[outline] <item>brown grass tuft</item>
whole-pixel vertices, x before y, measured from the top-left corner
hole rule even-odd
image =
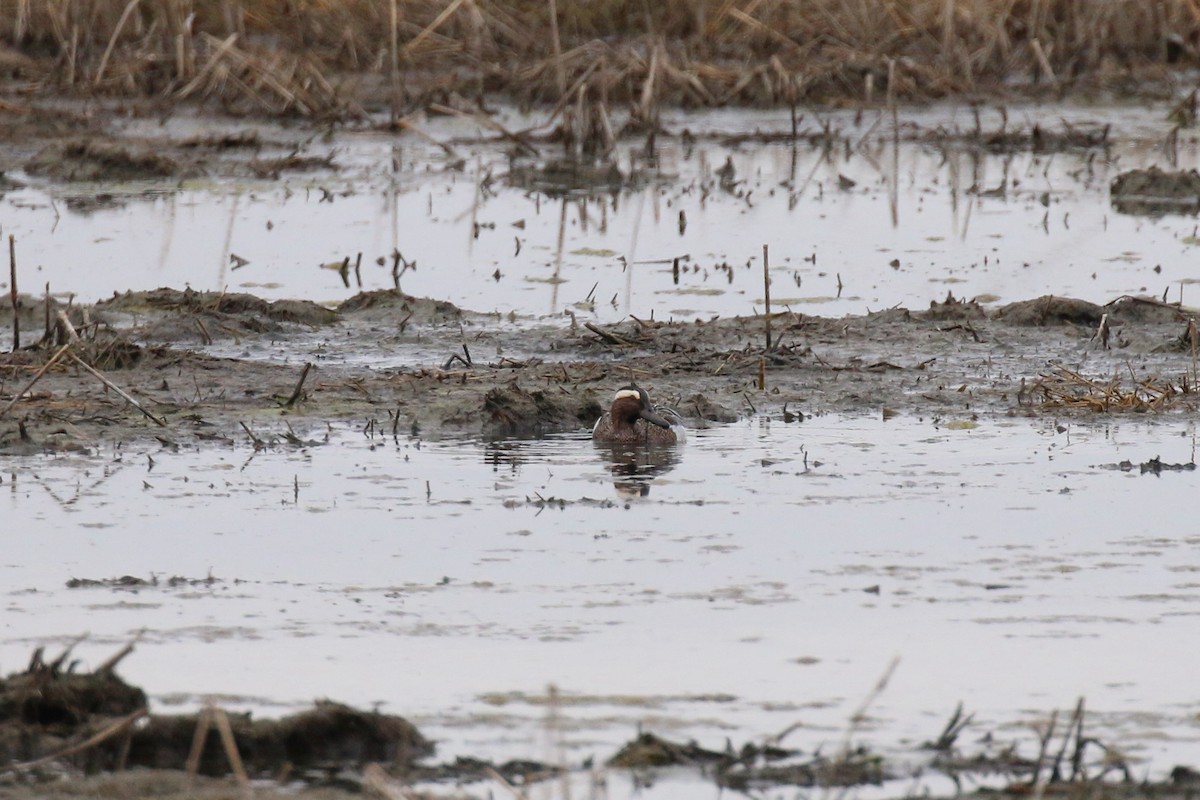
[[[922,99],[1033,86],[1060,93],[1075,87],[1130,85],[1195,61],[1200,40],[1200,14],[1190,0],[1105,0],[878,0],[661,0],[651,3],[610,0],[556,3],[545,0],[7,0],[0,2],[0,68],[25,88],[182,98],[198,95],[243,110],[318,116],[361,112],[357,102],[372,103],[371,85],[381,85],[380,97],[398,91],[409,105],[456,92],[506,91],[520,102],[557,102],[586,93],[590,101],[643,104],[648,90],[655,101],[686,105],[779,104],[883,98]],[[393,81],[393,59],[405,81]],[[333,75],[356,77],[339,86]]]

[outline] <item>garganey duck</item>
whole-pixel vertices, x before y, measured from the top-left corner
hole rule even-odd
[[[610,410],[597,421],[593,429],[592,437],[596,442],[612,443],[673,444],[683,442],[686,437],[686,431],[679,413],[667,407],[653,405],[646,391],[634,383],[621,388],[615,393]]]

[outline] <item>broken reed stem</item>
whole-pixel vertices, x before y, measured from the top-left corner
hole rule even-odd
[[[284,405],[290,409],[300,397],[302,393],[303,386],[308,375],[313,366],[312,362],[307,362],[304,366],[295,388],[293,392]]]
[[[480,124],[495,131],[534,157],[540,157],[540,151],[532,145],[519,134],[512,131],[485,114],[474,112],[468,112],[438,103],[429,103],[429,110],[434,112],[457,117],[475,120]]]
[[[837,755],[833,762],[833,768],[846,763],[851,755],[854,736],[866,720],[866,715],[870,708],[887,687],[890,680],[900,662],[900,656],[895,656],[860,705],[849,718],[849,724]]]
[[[161,419],[156,417],[147,410],[136,400],[100,372],[73,353],[67,353],[71,359],[132,405],[145,416],[160,427],[167,427],[167,423]]]
[[[126,730],[137,721],[148,714],[148,709],[144,707],[120,719],[86,740],[49,755],[31,761],[13,764],[5,768],[13,773],[19,773],[42,766],[89,749]]]
[[[1200,345],[1200,332],[1198,330],[1195,318],[1190,318],[1187,327],[1186,336],[1188,340],[1192,362],[1192,381],[1194,385],[1200,380],[1200,376],[1197,372],[1197,367],[1198,345]]]
[[[607,343],[620,346],[630,346],[636,344],[633,340],[628,339],[616,333],[607,331],[590,322],[585,322],[584,326],[598,336]]]
[[[499,784],[511,794],[517,800],[528,800],[528,796],[518,787],[514,785],[492,767],[486,767],[484,773],[487,777]]]
[[[197,716],[197,724],[185,769],[189,781],[194,779],[198,772],[209,729],[215,725],[231,768],[240,787],[246,792],[249,788],[249,780],[239,753],[227,713],[210,700]]]
[[[44,326],[43,341],[49,341],[52,333],[51,326],[50,282],[45,283],[44,304]]]
[[[18,299],[17,272],[15,253],[15,235],[10,234],[9,239],[10,261],[10,297],[14,317],[13,322],[13,344],[12,351],[16,352],[20,346],[19,308]]]
[[[266,442],[258,437],[243,421],[239,423],[250,439],[255,450],[258,451],[264,449],[266,446]]]
[[[465,0],[454,0],[427,26],[421,31],[403,47],[402,51],[405,57],[412,52],[429,36],[433,33],[451,16]]]
[[[199,765],[207,735],[208,730],[211,725],[211,706],[205,706],[197,716],[197,723],[188,757],[185,763],[185,773],[189,781],[194,779],[198,773]]]
[[[459,158],[458,152],[450,145],[437,139],[420,128],[408,120],[403,118],[398,118],[393,121],[393,126],[413,132],[426,141],[441,148],[448,156],[455,159]]]
[[[211,710],[230,765],[234,772],[238,784],[244,791],[249,789],[249,780],[239,753],[227,713],[221,708],[212,705]]]
[[[1073,784],[1079,778],[1087,781],[1086,767],[1083,762],[1084,750],[1088,740],[1084,738],[1083,732],[1084,720],[1084,709],[1085,697],[1080,697],[1077,704],[1076,713],[1075,748],[1072,757],[1072,770],[1070,780]]]
[[[1045,731],[1040,733],[1040,742],[1039,753],[1034,765],[1028,785],[1032,787],[1045,787],[1041,781],[1041,772],[1046,760],[1049,744],[1056,730],[1058,717],[1058,710],[1054,708]]]
[[[548,0],[549,8],[553,54],[555,62],[555,74],[557,90],[560,98],[565,95],[566,85],[562,54],[560,34],[558,25],[557,0]]]
[[[400,118],[400,106],[401,102],[398,33],[399,17],[398,6],[399,0],[390,0],[390,56],[392,101],[391,106],[391,122],[394,126]]]
[[[1057,88],[1059,83],[1056,75],[1038,38],[1034,38],[1030,41],[1030,45],[1039,66],[1039,67],[1051,84]]]
[[[769,245],[763,244],[763,268],[764,290],[765,316],[765,327],[766,351],[770,351],[772,345],[771,324],[770,289],[769,268]]]
[[[93,671],[97,674],[113,672],[118,664],[122,660],[133,652],[137,643],[141,641],[145,633],[145,629],[142,629],[128,642],[118,651],[107,659]]]
[[[889,205],[893,229],[899,226],[898,211],[899,203],[898,194],[899,172],[899,139],[900,135],[898,117],[898,113],[894,90],[896,59],[888,59],[888,84],[887,101],[891,114],[893,131],[892,140],[892,165],[889,192]],[[841,293],[840,278],[839,273],[839,298]]]
[[[415,800],[419,797],[416,793],[392,778],[378,763],[371,762],[363,768],[363,784],[384,800]]]
[[[77,342],[81,339],[64,310],[57,310],[56,318],[62,334],[66,336],[68,344],[72,344]]]
[[[570,772],[568,768],[565,751],[560,692],[556,684],[550,683],[547,688],[547,710],[546,723],[548,739],[548,744],[552,750],[551,761],[553,767],[558,773],[560,780],[559,796],[565,800],[570,800],[571,796],[570,785]]]
[[[126,23],[141,0],[129,0],[112,33],[98,66],[93,82],[93,87],[98,87],[101,83],[115,44]]]
[[[44,375],[63,355],[72,343],[68,343],[61,346],[47,361],[38,371],[29,383],[14,396],[0,411],[0,418],[3,418],[22,397],[32,389],[32,388]]]

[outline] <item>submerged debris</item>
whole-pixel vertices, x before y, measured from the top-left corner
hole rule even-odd
[[[1167,172],[1153,166],[1147,169],[1138,169],[1122,173],[1113,180],[1110,190],[1113,205],[1120,212],[1129,214],[1160,215],[1169,213],[1194,214],[1200,210],[1200,174],[1194,169],[1185,171]]]
[[[1104,464],[1101,468],[1125,472],[1131,472],[1136,468],[1142,475],[1149,474],[1158,476],[1165,472],[1187,472],[1194,471],[1197,466],[1195,462],[1179,463],[1165,463],[1161,461],[1160,457],[1156,456],[1148,461],[1137,464],[1128,460],[1116,463]]]
[[[44,148],[26,164],[26,170],[32,174],[65,181],[92,182],[115,182],[179,176],[185,172],[184,167],[174,160],[150,149],[135,150],[123,144],[100,138],[86,138],[53,143]]]
[[[129,575],[125,575],[113,578],[98,579],[82,578],[72,578],[66,582],[66,587],[70,589],[89,589],[100,588],[134,590],[161,587],[173,588],[180,587],[212,586],[223,581],[210,575],[204,578],[189,578],[182,576],[173,576],[161,580],[156,576],[152,576],[148,579]]]

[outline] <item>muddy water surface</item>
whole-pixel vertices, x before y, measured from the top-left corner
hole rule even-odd
[[[35,647],[91,634],[79,655],[96,663],[141,630],[144,637],[121,671],[151,695],[157,711],[193,707],[213,693],[228,707],[282,713],[323,697],[407,715],[439,743],[439,757],[548,758],[547,686],[557,685],[569,762],[606,758],[640,727],[718,749],[790,730],[783,744],[828,753],[842,746],[852,716],[893,662],[897,667],[851,739],[903,765],[937,734],[959,700],[976,717],[959,745],[968,753],[986,733],[1036,756],[1032,724],[1086,696],[1088,733],[1131,757],[1139,776],[1196,763],[1194,656],[1200,541],[1182,522],[1195,496],[1196,472],[1140,468],[1194,464],[1195,424],[1186,414],[1049,417],[1021,404],[1020,388],[1053,356],[1088,374],[1187,370],[1178,353],[1151,356],[1145,328],[1127,327],[1132,350],[1092,351],[1082,330],[921,330],[885,343],[844,338],[835,358],[832,332],[816,335],[829,379],[870,415],[819,415],[789,424],[778,411],[699,431],[678,451],[629,454],[596,448],[582,431],[543,439],[383,438],[314,404],[297,444],[254,451],[245,439],[127,438],[71,428],[90,453],[0,457],[0,505],[10,535],[1,562],[0,669],[19,670]],[[1044,153],[981,146],[972,114],[943,107],[908,117],[897,141],[887,117],[835,115],[803,123],[809,134],[828,124],[837,135],[792,144],[730,139],[729,134],[787,130],[787,115],[673,115],[666,125],[698,137],[662,136],[655,164],[642,160],[638,141],[621,144],[623,189],[586,196],[547,188],[546,176],[462,122],[428,120],[429,132],[456,148],[459,158],[410,138],[344,131],[328,138],[268,127],[261,150],[213,158],[211,176],[148,184],[76,185],[32,180],[0,197],[0,224],[17,238],[22,288],[90,299],[160,285],[337,303],[360,290],[393,286],[393,250],[417,266],[397,276],[405,292],[501,315],[495,329],[576,322],[748,315],[763,308],[761,245],[771,245],[772,305],[826,318],[957,295],[1005,303],[1051,293],[1104,302],[1126,292],[1189,300],[1195,215],[1129,216],[1113,210],[1106,187],[1124,169],[1167,163],[1165,116],[1138,109],[1057,108],[982,115],[986,128],[1114,125],[1109,146]],[[300,338],[232,336],[217,351],[262,362],[335,358],[342,367],[446,364],[446,346],[387,318],[387,330],[354,328],[347,344],[322,328]],[[338,165],[266,180],[227,177],[228,162],[296,152]],[[953,351],[933,370],[936,393],[914,396],[932,342],[971,333],[969,377]],[[131,121],[128,135],[180,138],[239,126],[177,118],[160,128]],[[1003,357],[990,406],[944,400],[990,366]],[[883,359],[902,376],[890,396],[849,366]],[[47,405],[91,402],[59,374],[45,381]],[[752,380],[741,362],[721,403],[741,408]],[[34,422],[34,440],[50,443],[64,418],[52,408]],[[1173,155],[1181,168],[1197,164],[1195,141],[1184,133]],[[799,405],[832,401],[773,375]],[[69,580],[125,577],[134,585],[68,587]],[[172,390],[155,374],[140,388],[157,398]],[[900,416],[883,421],[879,407],[904,395]],[[479,413],[484,383],[458,410]],[[965,415],[934,418],[934,406]]]
[[[1193,636],[1200,597],[1200,540],[1178,523],[1195,494],[1196,472],[1141,473],[1139,462],[1190,463],[1197,433],[1192,422],[1081,424],[1026,420],[978,422],[821,416],[790,424],[759,418],[696,433],[678,452],[632,456],[596,448],[584,435],[493,442],[372,439],[346,429],[310,432],[311,446],[254,452],[246,445],[214,450],[110,450],[95,456],[5,458],[0,503],[11,537],[0,570],[5,591],[0,667],[17,670],[35,645],[90,632],[83,656],[96,661],[140,629],[146,637],[122,671],[164,710],[217,693],[231,706],[269,712],[324,696],[407,715],[439,743],[439,756],[545,757],[545,687],[561,688],[569,758],[607,757],[640,726],[719,748],[800,725],[785,742],[806,749],[839,746],[851,715],[894,658],[900,663],[855,740],[902,757],[935,736],[958,700],[976,714],[976,730],[1022,741],[1025,754],[1036,755],[1027,724],[1087,696],[1090,732],[1159,774],[1196,753]],[[65,588],[70,578],[110,578],[127,574],[160,582],[131,589]]]
[[[798,128],[807,136],[828,128],[832,137],[798,144],[729,139],[730,135],[791,130],[786,113],[671,115],[654,162],[645,162],[638,141],[619,146],[625,186],[621,191],[549,196],[554,180],[500,145],[478,143],[493,134],[461,121],[431,120],[428,129],[442,141],[458,141],[455,158],[413,137],[351,132],[325,139],[285,128],[266,132],[262,149],[232,155],[233,161],[264,160],[296,152],[332,160],[336,170],[283,174],[282,180],[195,178],[145,185],[53,185],[37,179],[0,199],[4,227],[22,244],[22,289],[39,293],[48,281],[53,291],[92,301],[118,290],[169,286],[336,303],[362,288],[392,287],[393,250],[417,266],[400,277],[405,292],[446,300],[468,309],[537,316],[572,313],[585,319],[684,318],[751,313],[762,308],[761,245],[772,246],[773,305],[831,317],[900,305],[918,309],[950,292],[1008,302],[1051,293],[1104,302],[1126,292],[1185,297],[1196,240],[1195,221],[1188,215],[1154,219],[1116,214],[1108,200],[1108,185],[1124,169],[1169,164],[1162,143],[1171,127],[1163,115],[1137,108],[1026,108],[980,114],[986,131],[1097,130],[1113,125],[1109,146],[1050,153],[985,148],[957,137],[973,132],[976,118],[965,109],[941,108],[902,118],[903,139],[893,143],[891,118],[881,113],[810,116]],[[164,126],[130,122],[127,134],[181,139],[240,127],[180,118]],[[1184,133],[1174,154],[1180,169],[1196,165],[1196,142]],[[363,259],[348,288],[333,266]],[[512,112],[500,119],[516,130],[539,122]],[[541,144],[544,159],[556,157],[558,145]],[[694,143],[677,136],[686,129],[699,137]]]

